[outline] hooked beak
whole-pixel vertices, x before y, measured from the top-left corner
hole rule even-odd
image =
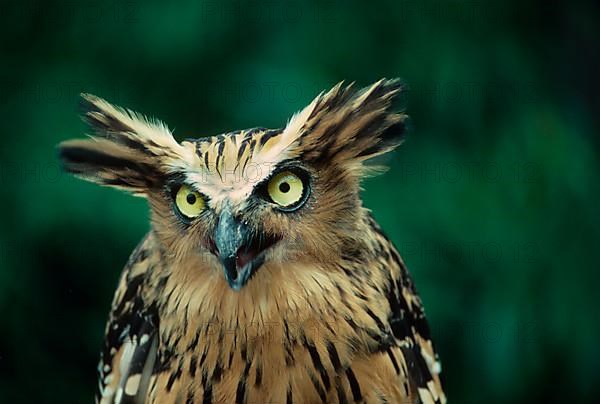
[[[279,240],[273,237],[269,237],[263,234],[254,232],[248,225],[233,217],[229,208],[224,208],[220,216],[213,238],[214,245],[213,252],[219,259],[223,266],[225,278],[232,289],[238,291],[245,285],[264,262],[266,250]]]

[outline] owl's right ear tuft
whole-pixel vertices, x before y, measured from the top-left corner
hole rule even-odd
[[[59,158],[63,163],[64,169],[84,179],[104,185],[123,189],[142,196],[150,189],[160,185],[171,170],[176,170],[178,166],[184,165],[191,155],[188,150],[176,142],[168,128],[158,121],[151,121],[134,112],[114,106],[102,99],[88,94],[82,94],[82,117],[95,134],[87,139],[66,141],[59,144]]]
[[[143,196],[149,189],[154,187],[156,181],[163,177],[158,168],[140,153],[106,140],[93,138],[88,140],[72,140],[59,143],[59,157],[63,164],[64,170],[86,180],[102,185],[116,187]]]

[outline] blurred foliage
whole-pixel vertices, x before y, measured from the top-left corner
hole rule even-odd
[[[445,387],[452,403],[556,402],[581,403],[598,396],[598,253],[600,237],[599,193],[599,6],[595,2],[427,0],[363,1],[182,1],[98,0],[2,2],[0,161],[0,319],[0,403],[87,403],[95,387],[95,368],[106,316],[121,266],[148,227],[145,201],[73,179],[59,172],[54,146],[62,140],[83,135],[85,128],[77,117],[77,93],[90,92],[170,123],[179,139],[256,126],[281,127],[292,113],[310,101],[314,95],[343,79],[365,85],[383,77],[402,77],[410,87],[405,102],[414,127],[406,143],[386,161],[391,171],[364,183],[364,200],[404,255],[422,295],[443,361]]]

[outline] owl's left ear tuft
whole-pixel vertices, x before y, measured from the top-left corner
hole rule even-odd
[[[303,160],[317,165],[336,164],[344,164],[353,168],[361,168],[366,160],[390,151],[402,143],[406,131],[408,116],[394,109],[404,89],[403,83],[397,79],[383,79],[370,86],[356,91],[353,84],[345,86],[341,82],[326,93],[320,95],[308,106],[291,120],[286,130],[295,130],[297,138],[297,150]]]

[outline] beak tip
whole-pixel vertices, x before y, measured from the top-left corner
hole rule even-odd
[[[225,278],[230,288],[237,292],[241,290],[245,283],[241,277],[235,278],[230,277],[226,272],[225,277]]]
[[[235,282],[230,282],[229,284],[231,288],[232,289],[236,292],[239,292],[241,289],[241,285],[237,283],[234,281]]]

